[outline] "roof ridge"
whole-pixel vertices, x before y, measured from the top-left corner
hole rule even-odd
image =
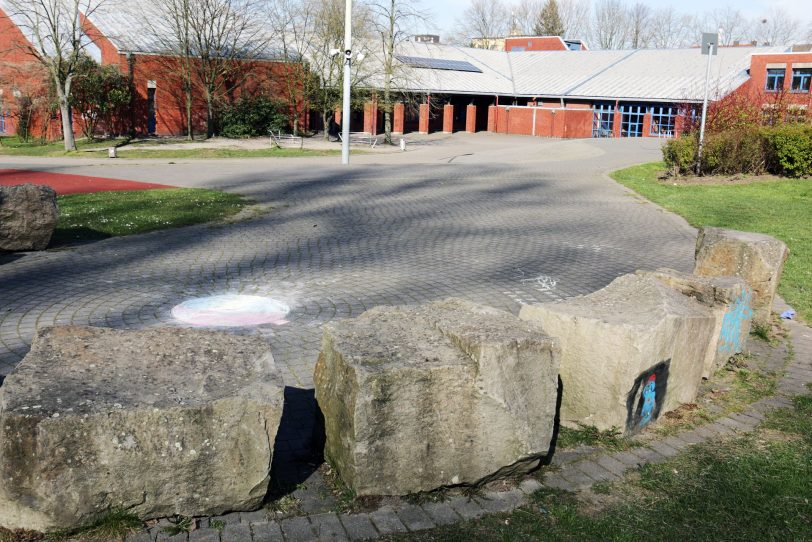
[[[590,75],[586,78],[580,81],[571,87],[563,91],[562,96],[567,96],[581,86],[592,80],[626,60],[641,50],[642,49],[634,49],[628,54],[597,71],[597,72]]]

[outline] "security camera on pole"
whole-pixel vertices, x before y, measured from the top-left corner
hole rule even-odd
[[[717,54],[718,50],[719,37],[717,33],[703,33],[702,38],[702,55],[708,55],[708,60],[706,74],[705,87],[701,120],[697,159],[696,170],[697,175],[701,175],[701,165],[703,146],[709,94],[709,88],[712,56]]]

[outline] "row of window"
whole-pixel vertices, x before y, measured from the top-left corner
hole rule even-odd
[[[812,68],[793,68],[790,88],[791,92],[809,92],[812,79]],[[785,80],[786,72],[785,68],[772,68],[767,70],[767,74],[765,90],[772,92],[777,92],[783,89]]]
[[[681,109],[675,106],[650,106],[631,104],[620,105],[621,123],[621,137],[643,137],[644,116],[647,112],[651,113],[651,121],[648,135],[655,137],[673,137],[675,133],[676,121]],[[608,103],[596,103],[593,107],[593,137],[613,137],[613,129],[615,110],[614,104]]]

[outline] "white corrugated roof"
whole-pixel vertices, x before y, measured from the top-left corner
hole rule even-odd
[[[493,94],[530,97],[558,97],[655,101],[702,101],[707,60],[698,49],[647,50],[503,52],[435,44],[405,43],[398,50],[398,54],[449,60],[465,60],[481,69],[482,74],[400,66],[396,85],[402,90],[442,93]],[[723,48],[712,59],[712,90],[714,95],[723,95],[745,83],[751,55],[786,51],[783,47],[745,48]]]

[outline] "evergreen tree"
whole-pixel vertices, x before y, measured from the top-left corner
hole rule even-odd
[[[559,13],[558,5],[556,0],[546,0],[545,4],[540,12],[534,27],[534,31],[536,35],[553,36],[559,36],[563,37],[565,33],[565,29]]]

